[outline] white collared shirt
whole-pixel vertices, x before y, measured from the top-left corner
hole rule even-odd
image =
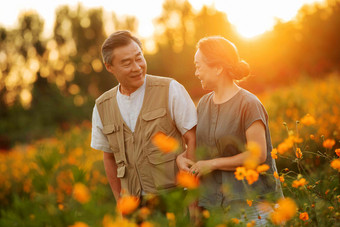
[[[169,94],[169,106],[168,106],[171,117],[174,121],[178,130],[179,130],[182,135],[194,127],[197,123],[197,115],[195,106],[190,96],[182,85],[175,80],[170,81]],[[134,92],[128,96],[121,94],[118,88],[116,99],[117,97],[118,106],[122,117],[126,124],[133,133],[140,111],[142,107],[144,98],[145,90],[145,82],[147,79],[147,74],[143,85]],[[105,152],[111,152],[110,148],[109,143],[106,137],[102,132],[103,127],[96,105],[95,105],[93,110],[92,121],[92,130],[91,147],[97,150],[101,150]]]

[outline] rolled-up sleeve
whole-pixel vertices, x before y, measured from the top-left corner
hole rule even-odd
[[[170,84],[169,91],[169,108],[171,116],[175,123],[177,128],[183,136],[188,131],[192,128],[197,125],[197,114],[195,105],[192,100],[190,96],[184,87],[184,86],[179,83],[175,80],[172,80]]]
[[[97,150],[99,150],[110,153],[112,152],[110,148],[110,146],[106,136],[104,135],[102,131],[103,127],[98,111],[96,105],[95,105],[93,109],[92,120],[92,124],[91,143],[91,147]]]

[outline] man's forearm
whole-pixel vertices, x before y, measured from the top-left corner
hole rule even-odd
[[[195,156],[196,142],[196,126],[186,132],[183,136],[187,147],[186,152],[186,158],[187,158],[193,161],[195,160]]]
[[[111,153],[104,152],[103,160],[104,162],[104,166],[108,181],[110,185],[116,201],[118,201],[119,197],[120,197],[121,185],[120,179],[117,176],[117,165],[115,161],[114,155]]]

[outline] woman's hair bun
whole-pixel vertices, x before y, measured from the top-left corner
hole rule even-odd
[[[234,75],[233,76],[235,80],[241,80],[248,76],[250,72],[250,68],[248,63],[246,61],[242,60],[235,64],[233,72]]]

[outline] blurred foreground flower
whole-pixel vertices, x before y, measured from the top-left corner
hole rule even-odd
[[[331,139],[326,139],[323,143],[323,147],[325,148],[332,149],[332,148],[335,144],[335,140]]]
[[[179,171],[177,175],[177,183],[181,186],[190,189],[194,189],[198,187],[199,185],[199,181],[198,177],[188,172],[184,171]]]
[[[117,203],[117,208],[118,212],[119,212],[124,215],[129,214],[135,210],[138,206],[140,202],[139,198],[134,196],[124,196],[120,198]]]
[[[163,152],[167,153],[176,151],[178,149],[179,145],[178,141],[172,137],[168,136],[161,132],[157,132],[152,138],[152,143],[156,146]]]
[[[331,164],[330,164],[333,169],[337,169],[340,173],[340,159],[336,159],[332,161]]]
[[[263,165],[258,166],[256,170],[258,173],[264,172],[268,170],[269,170],[270,167],[266,164],[261,164]]]
[[[259,158],[261,150],[259,145],[257,143],[253,142],[249,142],[248,144],[247,142],[247,148],[246,148],[249,153],[248,157],[246,159],[243,164],[246,169],[255,169],[259,163]]]
[[[296,215],[297,206],[294,200],[293,200],[289,198],[283,198],[278,201],[278,206],[270,215],[271,222],[277,225],[284,225],[286,222],[287,221],[294,217],[295,213]]]
[[[79,202],[83,204],[88,202],[89,201],[91,196],[88,187],[81,183],[77,183],[74,185],[73,192],[73,198]]]

